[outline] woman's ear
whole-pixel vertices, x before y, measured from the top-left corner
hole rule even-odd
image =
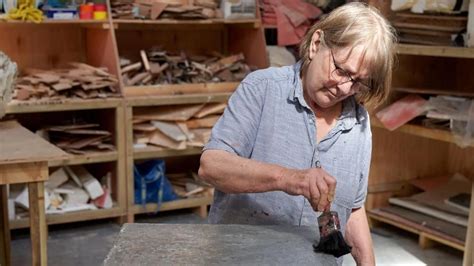
[[[318,51],[320,47],[321,43],[321,37],[322,31],[320,30],[316,30],[313,34],[312,36],[310,45],[309,50],[309,59],[312,60]]]

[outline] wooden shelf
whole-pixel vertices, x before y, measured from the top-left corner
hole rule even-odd
[[[174,96],[183,95],[201,94],[205,94],[209,95],[221,93],[229,93],[233,92],[237,88],[240,83],[238,82],[223,82],[219,83],[208,83],[186,84],[171,84],[163,85],[141,86],[129,86],[124,88],[123,94],[126,98],[135,97]]]
[[[10,102],[7,106],[6,110],[7,114],[21,113],[44,112],[59,111],[78,110],[97,109],[101,109],[114,108],[120,106],[124,100],[121,98],[108,98],[106,99],[95,99],[83,100],[75,99],[53,100],[38,100],[33,102],[31,101],[22,101],[14,100]]]
[[[56,19],[46,19],[41,22],[37,23],[29,21],[11,20],[0,20],[0,25],[22,25],[40,27],[38,26],[59,25],[74,25],[84,27],[100,28],[105,29],[109,29],[111,24],[106,20],[89,20],[71,19],[59,20],[61,19],[54,20]]]
[[[440,57],[445,57],[466,58],[474,58],[474,48],[457,47],[441,46],[413,45],[415,44],[398,44],[397,50],[398,54],[405,55],[433,56]]]
[[[182,209],[193,208],[210,205],[214,197],[209,196],[207,197],[202,197],[185,199],[181,199],[173,201],[168,202],[164,202],[159,210],[160,211],[166,211]],[[140,214],[157,212],[158,208],[157,204],[153,204],[149,203],[144,206],[135,204],[132,211],[134,214]]]
[[[177,95],[149,96],[150,97],[127,97],[126,100],[128,106],[158,106],[162,105],[185,104],[201,103],[218,102],[223,102],[228,100],[231,94],[232,93],[209,93],[207,94],[199,94]]]
[[[398,87],[400,88],[393,88],[394,91],[408,93],[426,94],[435,95],[446,95],[451,96],[466,97],[470,97],[474,98],[474,92],[464,91],[460,91],[440,90],[434,89],[414,88],[402,88]]]
[[[84,221],[101,219],[119,217],[124,215],[124,211],[123,211],[118,207],[114,207],[110,209],[104,209],[92,210],[73,212],[62,214],[46,214],[46,221],[48,225],[59,224]],[[10,220],[10,229],[29,228],[29,218],[24,218],[22,219]]]
[[[260,27],[261,23],[260,19],[237,19],[233,20],[229,19],[213,19],[191,20],[187,20],[165,19],[151,20],[129,19],[113,19],[114,27],[119,28],[123,26],[132,26],[136,25],[145,26],[159,26],[182,25],[200,25],[204,26],[215,25],[235,25],[251,27],[256,28]]]
[[[104,152],[92,152],[82,155],[75,155],[71,154],[67,159],[51,161],[48,162],[48,166],[53,167],[69,165],[75,165],[106,162],[118,161],[118,155],[117,151],[106,151]]]
[[[376,221],[386,223],[415,234],[418,234],[420,238],[419,242],[421,246],[428,240],[434,241],[452,247],[461,251],[464,251],[464,243],[460,240],[437,232],[427,227],[422,224],[417,223],[396,215],[375,209],[367,211],[368,217]]]
[[[192,148],[181,150],[177,150],[165,149],[157,147],[151,146],[147,146],[149,147],[141,148],[135,148],[134,151],[134,159],[146,159],[157,158],[174,157],[178,156],[197,155],[201,154],[202,150],[202,148]]]
[[[437,140],[452,143],[456,143],[454,135],[451,132],[444,130],[427,128],[422,126],[409,124],[405,124],[394,131],[396,132],[400,132],[409,134],[421,137]],[[373,127],[385,129],[385,128],[378,119],[372,119],[371,123]],[[474,147],[474,144],[469,146]]]

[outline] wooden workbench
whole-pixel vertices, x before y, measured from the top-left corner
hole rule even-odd
[[[10,265],[10,236],[7,205],[7,194],[6,185],[11,184],[24,183],[28,183],[29,199],[30,227],[32,254],[32,265],[47,265],[47,228],[45,217],[44,181],[48,180],[48,161],[56,159],[64,159],[69,156],[65,152],[24,128],[18,123],[14,121],[7,121],[5,122],[0,122],[0,179],[1,195],[0,214],[0,265]]]

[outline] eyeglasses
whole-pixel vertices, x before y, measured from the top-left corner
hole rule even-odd
[[[343,84],[349,82],[351,82],[351,89],[355,91],[356,93],[363,92],[363,93],[368,92],[371,90],[371,86],[359,80],[354,80],[348,72],[337,65],[334,55],[331,49],[329,49],[333,60],[333,63],[335,68],[331,73],[331,77],[339,81],[338,85]]]

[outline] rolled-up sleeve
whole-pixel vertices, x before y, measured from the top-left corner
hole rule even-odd
[[[255,142],[260,121],[264,101],[265,91],[265,86],[264,82],[259,82],[251,79],[251,73],[238,87],[229,100],[228,106],[221,117],[217,122],[213,128],[209,142],[205,146],[203,150],[224,150],[238,155],[242,157],[249,158],[252,152]]]

